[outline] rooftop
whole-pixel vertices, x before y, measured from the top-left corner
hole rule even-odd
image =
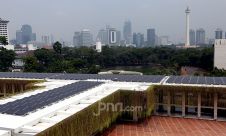
[[[129,123],[117,124],[112,127],[101,136],[226,136],[226,122],[220,122],[204,120],[190,119],[179,118],[165,117],[154,116],[150,118],[139,124]]]

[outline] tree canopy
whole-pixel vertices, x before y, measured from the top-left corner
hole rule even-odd
[[[96,52],[93,48],[89,47],[71,48],[68,47],[62,48],[60,43],[54,43],[54,50],[40,49],[36,50],[32,60],[36,60],[35,67],[31,67],[32,69],[24,67],[26,71],[52,72],[85,73],[97,73],[102,69],[106,69],[114,67],[122,66],[143,66],[156,68],[149,74],[157,73],[160,74],[174,74],[183,66],[192,66],[202,68],[209,71],[213,70],[213,48],[182,49],[173,48],[167,47],[145,48],[121,47],[114,47],[104,46],[101,53]]]

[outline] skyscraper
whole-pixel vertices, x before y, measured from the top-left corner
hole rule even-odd
[[[43,35],[42,38],[42,43],[46,44],[44,45],[49,45],[50,43],[50,37],[46,35]]]
[[[36,41],[36,34],[34,33],[32,33],[32,27],[29,25],[23,25],[20,31],[19,29],[16,33],[16,36],[17,44],[26,44],[31,41]]]
[[[205,35],[205,30],[203,28],[199,28],[201,29],[196,30],[196,44],[199,45],[205,44],[205,38],[206,40]]]
[[[191,29],[190,30],[190,44],[192,45],[196,45],[196,37],[195,30]]]
[[[101,43],[106,45],[107,43],[108,45],[108,31],[104,29],[102,29],[98,32],[97,39],[97,40],[101,42]]]
[[[73,45],[76,47],[81,46],[81,33],[79,32],[75,32],[73,38]]]
[[[124,24],[123,32],[123,36],[126,44],[131,44],[132,42],[132,25],[130,21],[126,21]]]
[[[147,32],[147,46],[155,46],[156,40],[156,38],[155,29],[148,29]]]
[[[186,40],[185,47],[189,47],[190,45],[190,13],[191,11],[188,6],[186,10],[185,9],[186,17]]]
[[[9,21],[3,20],[0,18],[0,36],[2,36],[6,37],[7,42],[9,43],[9,39],[8,30],[8,25]]]
[[[215,39],[223,39],[223,30],[219,28],[217,28],[215,32]]]
[[[106,45],[111,45],[109,46],[115,45],[119,45],[121,40],[121,32],[116,29],[109,26],[107,26],[106,29],[102,29],[98,32],[97,39],[99,41],[103,44]]]
[[[93,40],[92,35],[90,31],[91,30],[85,29],[83,29],[81,33],[81,45],[84,46],[91,46],[93,44]]]
[[[139,48],[144,46],[144,35],[140,33],[133,33],[133,44],[137,45],[135,46]]]

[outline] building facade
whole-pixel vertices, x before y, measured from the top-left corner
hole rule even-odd
[[[205,34],[205,30],[203,28],[199,28],[201,29],[196,30],[196,44],[199,45],[205,44],[206,37]]]
[[[216,28],[215,35],[215,39],[223,39],[223,30],[219,28],[217,30]]]
[[[81,45],[81,33],[79,32],[75,32],[73,38],[73,43],[74,47],[82,46]]]
[[[8,25],[9,21],[5,20],[4,20],[0,18],[0,36],[6,37],[7,42],[9,43],[9,38],[8,29]]]
[[[155,46],[156,40],[156,36],[155,29],[148,29],[147,32],[147,46]]]
[[[32,28],[31,26],[26,24],[27,25],[23,25],[20,31],[19,29],[16,33],[16,38],[17,44],[27,44],[27,43],[32,41],[36,41],[36,33],[34,33],[32,32]]]
[[[133,40],[132,31],[132,23],[130,21],[126,21],[124,24],[123,32],[123,36],[125,41],[125,44],[132,44],[132,38]]]
[[[91,46],[93,43],[93,38],[91,33],[90,30],[86,29],[83,29],[81,33],[81,46]]]
[[[139,48],[144,47],[144,34],[138,33],[134,33],[133,36],[133,44],[137,45],[135,46]]]
[[[196,35],[195,30],[191,29],[190,30],[190,44],[192,45],[196,45]]]
[[[219,69],[225,69],[226,71],[226,39],[217,39],[219,40],[215,40],[214,51],[214,67],[218,68]]]

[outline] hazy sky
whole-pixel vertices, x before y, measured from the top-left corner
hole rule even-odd
[[[210,37],[214,35],[214,30],[219,27],[226,31],[226,0],[1,0],[0,17],[4,19],[10,20],[9,27],[10,35],[11,39],[15,37],[15,31],[21,28],[21,25],[25,24],[29,24],[33,27],[33,31],[36,32],[39,40],[41,35],[48,35],[53,34],[56,41],[62,38],[68,41],[72,41],[74,31],[79,31],[84,28],[89,28],[95,36],[99,29],[103,28],[108,24],[122,31],[123,24],[125,20],[131,20],[133,27],[133,32],[141,32],[146,34],[146,28],[156,28],[157,34],[160,35],[169,35],[172,41],[180,40],[181,42],[185,36],[185,9],[188,4],[192,10],[191,17],[191,27],[195,29],[201,27],[207,30],[207,36]]]

